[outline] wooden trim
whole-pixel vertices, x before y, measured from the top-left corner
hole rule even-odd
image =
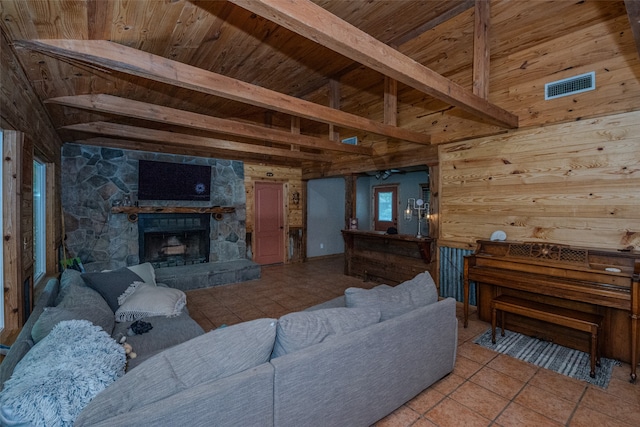
[[[15,40],[14,45],[62,58],[78,61],[100,68],[106,68],[152,80],[256,106],[348,128],[361,130],[402,140],[424,144],[430,144],[430,136],[425,134],[383,124],[369,119],[280,93],[156,55],[104,40]]]
[[[60,218],[59,211],[56,201],[56,188],[58,184],[57,179],[56,166],[54,162],[46,162],[46,187],[45,191],[46,203],[46,262],[45,267],[47,276],[57,273],[58,269],[58,255],[57,222]]]
[[[22,246],[20,197],[21,191],[22,149],[24,135],[20,132],[4,130],[3,135],[3,175],[2,179],[3,185],[2,193],[3,201],[3,234],[4,300],[4,325],[6,330],[12,330],[19,329],[22,325],[21,321],[22,301],[22,275],[21,250]]]
[[[475,95],[449,79],[424,66],[352,25],[342,20],[321,7],[308,0],[290,0],[286,2],[275,0],[230,0],[231,2],[315,42],[426,94],[459,108],[491,123],[508,128],[518,128],[517,116]]]

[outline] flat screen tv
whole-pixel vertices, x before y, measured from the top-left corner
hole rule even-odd
[[[140,160],[138,178],[138,200],[179,200],[210,201],[211,166],[207,166],[156,161]]]

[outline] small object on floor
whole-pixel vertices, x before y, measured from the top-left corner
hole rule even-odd
[[[139,335],[147,332],[151,330],[153,327],[149,322],[147,322],[140,320],[136,320],[138,321],[133,322],[129,328],[128,327],[127,334],[128,336]]]

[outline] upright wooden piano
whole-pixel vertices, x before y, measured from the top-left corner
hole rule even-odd
[[[481,240],[473,254],[464,259],[464,327],[468,325],[469,307],[469,287],[472,281],[477,285],[477,305],[479,319],[490,322],[491,316],[490,304],[492,299],[499,295],[505,294],[553,305],[596,314],[603,316],[600,351],[603,356],[631,363],[631,381],[635,383],[638,360],[640,333],[640,251],[619,251],[577,247],[559,244],[532,242],[489,241]],[[584,334],[558,326],[510,314],[506,320],[508,329],[545,339],[573,348],[588,351],[589,337]]]

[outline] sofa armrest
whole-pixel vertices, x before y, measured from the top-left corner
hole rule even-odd
[[[266,363],[220,380],[206,382],[145,406],[120,415],[102,420],[90,419],[90,404],[78,417],[74,426],[116,427],[173,425],[190,426],[198,425],[233,426],[264,426],[268,427],[273,425],[273,367]],[[118,387],[117,382],[110,387]]]
[[[403,404],[453,370],[456,355],[457,339],[457,324],[455,299],[448,298],[365,328],[271,360],[275,368],[274,389],[274,421],[276,425],[314,425],[321,419],[324,425],[371,425]]]
[[[10,378],[16,365],[29,350],[33,344],[31,333],[33,326],[46,307],[53,306],[57,297],[59,290],[59,280],[54,278],[47,282],[42,292],[36,301],[30,315],[10,349],[0,365],[0,390],[2,390],[6,381]]]

